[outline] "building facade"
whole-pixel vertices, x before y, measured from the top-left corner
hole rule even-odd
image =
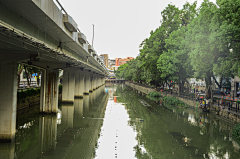
[[[121,58],[116,58],[115,62],[115,66],[120,66],[126,63],[128,62],[126,61],[130,61],[134,59],[133,57],[128,57],[123,59]]]
[[[100,58],[104,63],[107,68],[108,68],[108,54],[102,54],[101,53]]]

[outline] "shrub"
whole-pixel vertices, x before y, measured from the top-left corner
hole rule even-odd
[[[233,129],[232,135],[237,139],[240,140],[240,123],[236,125],[235,125]]]
[[[154,97],[160,97],[161,95],[157,92],[151,92],[147,94],[149,95],[147,96]]]
[[[164,98],[164,102],[167,104],[174,105],[185,105],[185,103],[178,99],[179,98],[169,96],[165,96]]]
[[[25,102],[25,100],[28,96],[30,98],[34,96],[40,95],[40,88],[34,89],[32,88],[24,91],[22,90],[19,92],[17,92],[17,102],[22,102],[20,101]]]

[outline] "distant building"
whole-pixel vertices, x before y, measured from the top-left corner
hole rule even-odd
[[[100,58],[104,63],[104,64],[108,69],[108,54],[102,54],[101,53]]]
[[[115,59],[109,59],[108,62],[108,68],[111,70],[115,70],[111,67],[115,66]]]
[[[128,61],[130,61],[134,59],[133,57],[128,57],[123,59],[119,58],[116,58],[115,62],[115,66],[120,66],[124,64]]]
[[[111,70],[118,70],[118,67],[120,66],[113,66],[112,65]]]

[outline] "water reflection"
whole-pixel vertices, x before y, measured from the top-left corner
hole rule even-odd
[[[57,119],[56,115],[47,115],[45,116],[39,116],[39,131],[38,129],[39,135],[39,140],[38,138],[39,144],[38,143],[39,147],[38,149],[39,151],[38,153],[40,154],[47,151],[55,150],[56,148],[57,130]]]
[[[239,158],[240,154],[240,145],[231,137],[232,125],[221,120],[212,114],[199,112],[194,109],[181,109],[170,106],[161,106],[161,103],[157,101],[152,101],[140,92],[132,89],[121,84],[102,87],[83,97],[83,99],[76,99],[73,105],[62,105],[57,115],[30,115],[18,120],[16,139],[15,143],[9,144],[0,144],[0,158],[18,158],[22,159],[29,158],[114,158],[165,158],[169,159],[182,158]]]
[[[101,131],[100,137],[98,141],[98,145],[96,150],[96,154],[95,158],[99,159],[106,158],[127,158],[131,159],[136,158],[135,155],[134,146],[137,145],[136,134],[136,132],[132,130],[134,129],[128,124],[130,119],[126,109],[121,100],[117,100],[118,97],[114,95],[115,91],[116,91],[116,87],[113,87],[109,86],[111,87],[106,87],[106,92],[108,92],[109,96],[103,124]]]
[[[0,158],[3,159],[14,159],[15,145],[15,143],[11,143],[3,144],[0,143]]]
[[[62,104],[62,109],[61,107],[62,111],[61,110],[62,114],[62,121],[61,128],[65,129],[65,128],[67,129],[68,128],[72,129],[73,127],[73,120],[74,114],[73,116],[74,112],[74,105],[72,104]]]
[[[119,97],[117,99],[126,104],[126,108],[131,119],[129,122],[137,132],[138,145],[135,148],[137,158],[232,158],[234,159],[240,157],[239,148],[239,144],[231,138],[232,125],[216,118],[213,114],[199,112],[194,109],[182,109],[174,108],[171,106],[161,107],[160,102],[151,101],[140,93],[132,88],[118,86],[116,93],[114,95]],[[143,122],[139,122],[139,119],[143,119]],[[146,148],[143,151],[142,147]]]
[[[0,158],[8,159],[19,158],[88,158],[92,158],[95,154],[95,150],[101,129],[103,121],[104,114],[106,107],[108,96],[105,92],[105,87],[101,87],[87,96],[82,99],[76,99],[73,105],[62,104],[60,109],[56,115],[45,115],[31,114],[31,111],[28,116],[28,114],[24,114],[24,117],[18,118],[18,123],[16,136],[15,143],[7,144],[0,143]],[[102,120],[91,120],[92,117],[96,118],[100,118]]]

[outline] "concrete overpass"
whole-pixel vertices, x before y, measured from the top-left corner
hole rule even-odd
[[[24,63],[38,67],[42,69],[41,84],[40,107],[40,112],[45,113],[56,113],[58,108],[58,85],[59,69],[63,69],[63,93],[62,97],[63,103],[74,103],[74,98],[82,98],[83,94],[87,94],[96,89],[105,83],[105,77],[109,74],[107,69],[103,63],[99,58],[96,51],[87,41],[86,37],[78,28],[77,24],[72,17],[65,12],[62,12],[63,8],[60,9],[52,0],[1,0],[0,3],[0,140],[8,141],[12,141],[15,135],[16,119],[17,77],[18,63]]]

